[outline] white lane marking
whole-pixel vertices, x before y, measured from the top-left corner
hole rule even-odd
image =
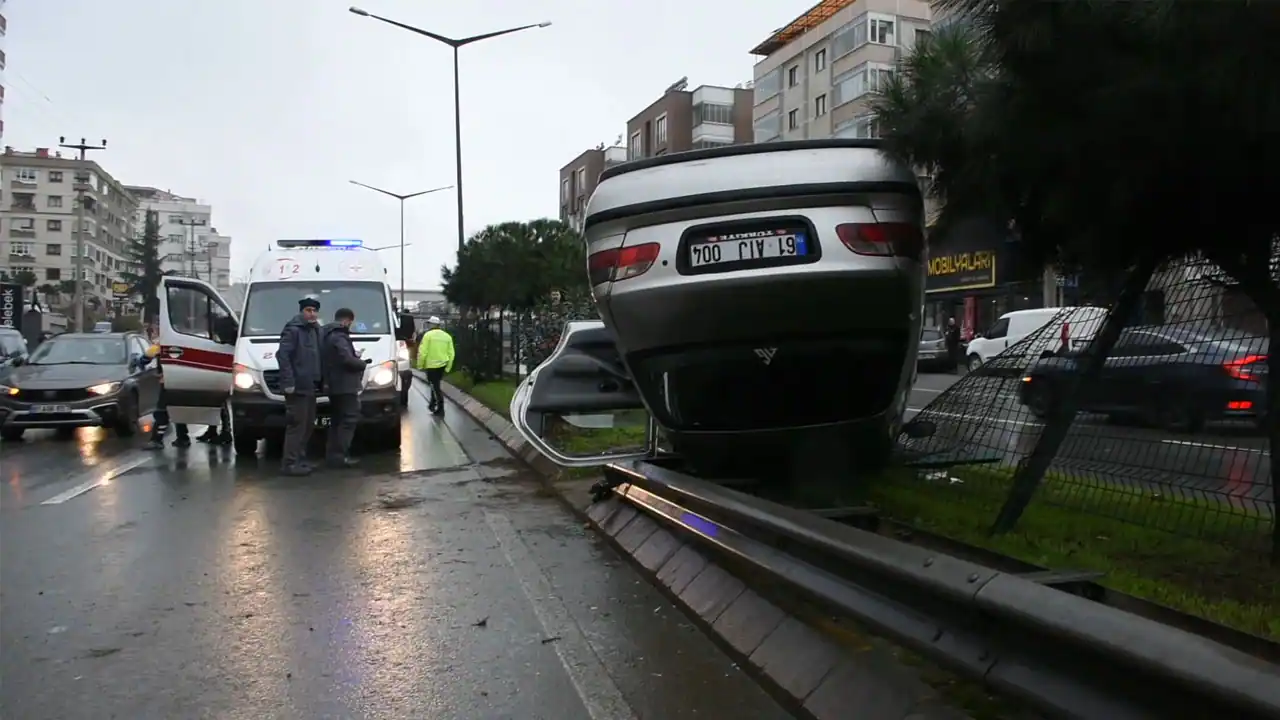
[[[913,387],[911,392],[920,392],[938,394],[944,392],[944,389],[934,389],[917,387]]]
[[[546,636],[560,638],[553,645],[560,661],[584,706],[592,720],[638,720],[636,716],[581,630],[560,599],[556,597],[546,576],[513,526],[509,517],[503,513],[486,512],[485,517],[509,565],[513,570]]]
[[[146,455],[128,461],[116,464],[105,470],[95,469],[81,475],[76,478],[87,477],[90,478],[73,487],[42,502],[41,505],[55,505],[60,504],[86,493],[109,482],[113,479],[152,460],[152,456]]]
[[[1192,447],[1222,451],[1255,454],[1267,457],[1271,454],[1269,450],[1258,448],[1249,448],[1235,446],[1166,439],[1161,439],[1160,443],[1172,445]],[[987,418],[976,415],[970,415],[937,411],[931,411],[931,415],[935,415],[960,419],[968,419],[1012,425],[1029,427],[1033,426],[1040,427],[1043,423],[994,418]],[[921,408],[908,407],[906,412],[918,414],[924,410]],[[1150,442],[1142,438],[1131,438],[1136,441]],[[1127,440],[1130,438],[1115,438],[1119,440]]]
[[[1252,448],[1215,444],[1165,439],[1161,441],[1162,443],[1172,445],[1193,447],[1242,453],[1257,454],[1265,456],[1270,456],[1270,451],[1262,448]]]
[[[937,415],[951,418],[976,420],[984,422],[992,422],[1017,426],[1038,427],[1043,423],[984,417],[980,415],[970,415],[938,411],[930,411],[930,415]],[[908,407],[906,412],[918,414],[924,410],[921,408]]]

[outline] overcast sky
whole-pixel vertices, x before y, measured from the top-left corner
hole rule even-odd
[[[124,184],[152,185],[213,204],[214,226],[234,239],[233,275],[241,275],[272,239],[287,237],[357,237],[372,245],[394,244],[398,236],[397,201],[348,184],[353,179],[401,193],[454,184],[451,55],[447,46],[349,12],[347,0],[12,0],[7,3],[4,144],[26,150],[56,145],[59,135],[109,141],[109,149],[93,157]],[[586,148],[615,141],[629,120],[682,75],[699,84],[732,85],[752,79],[752,47],[813,4],[811,0],[747,3],[724,0],[595,0],[477,0],[449,3],[426,0],[356,0],[369,12],[457,38],[548,20],[554,25],[480,43],[462,49],[462,108],[467,234],[491,223],[558,215],[558,169]],[[454,195],[447,190],[408,202],[406,283],[412,288],[438,287],[440,265],[453,262],[456,243]],[[382,253],[394,279],[400,269],[395,251]]]

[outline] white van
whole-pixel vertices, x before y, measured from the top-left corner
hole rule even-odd
[[[968,370],[972,372],[1033,334],[1037,334],[1036,341],[1026,346],[1023,353],[1029,361],[1038,358],[1045,352],[1056,352],[1061,345],[1062,327],[1066,325],[1070,346],[1075,347],[1090,340],[1099,330],[1108,313],[1107,309],[1099,307],[1050,307],[1015,311],[1004,314],[987,330],[978,334],[969,343],[966,350]]]
[[[279,386],[276,354],[281,328],[299,312],[298,301],[307,296],[320,300],[322,324],[329,322],[338,307],[352,308],[357,318],[351,329],[352,344],[368,361],[361,398],[361,425],[379,426],[378,436],[400,444],[401,389],[408,389],[402,374],[408,369],[408,347],[398,336],[398,316],[393,312],[386,272],[374,252],[363,248],[359,240],[286,240],[261,255],[253,266],[236,332],[227,333],[228,324],[235,330],[237,314],[211,285],[195,279],[164,276],[159,293],[159,335],[169,413],[174,422],[216,426],[222,406],[230,399],[236,452],[253,455],[260,439],[282,437],[285,425],[284,399]],[[318,398],[317,426],[329,425],[328,398]]]

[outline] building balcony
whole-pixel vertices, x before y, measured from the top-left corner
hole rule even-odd
[[[703,122],[696,125],[692,128],[692,142],[697,142],[701,140],[720,141],[728,143],[732,143],[735,138],[735,125],[718,123]]]
[[[13,179],[10,183],[10,188],[17,190],[33,190],[37,188],[37,183],[34,181],[30,181],[18,179]]]
[[[15,238],[36,238],[36,231],[33,229],[26,229],[11,227],[10,226],[8,236]]]

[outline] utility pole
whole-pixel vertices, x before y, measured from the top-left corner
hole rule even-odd
[[[195,228],[198,226],[206,226],[206,221],[196,219],[194,216],[189,216],[178,223],[188,228],[188,239],[186,248],[184,265],[186,266],[187,276],[196,279],[200,279],[196,270],[196,260],[195,260],[197,249],[195,237]]]
[[[91,175],[86,182],[80,183],[78,177],[73,177],[73,185],[77,196],[76,209],[75,255],[73,259],[75,322],[76,332],[85,332],[84,321],[84,304],[83,271],[85,247],[84,238],[84,224],[86,201],[86,192],[92,189]],[[91,173],[87,160],[87,152],[91,150],[106,150],[107,140],[103,139],[100,145],[89,145],[85,138],[81,138],[79,143],[68,143],[64,135],[59,138],[59,148],[77,150],[81,168],[78,172]]]

